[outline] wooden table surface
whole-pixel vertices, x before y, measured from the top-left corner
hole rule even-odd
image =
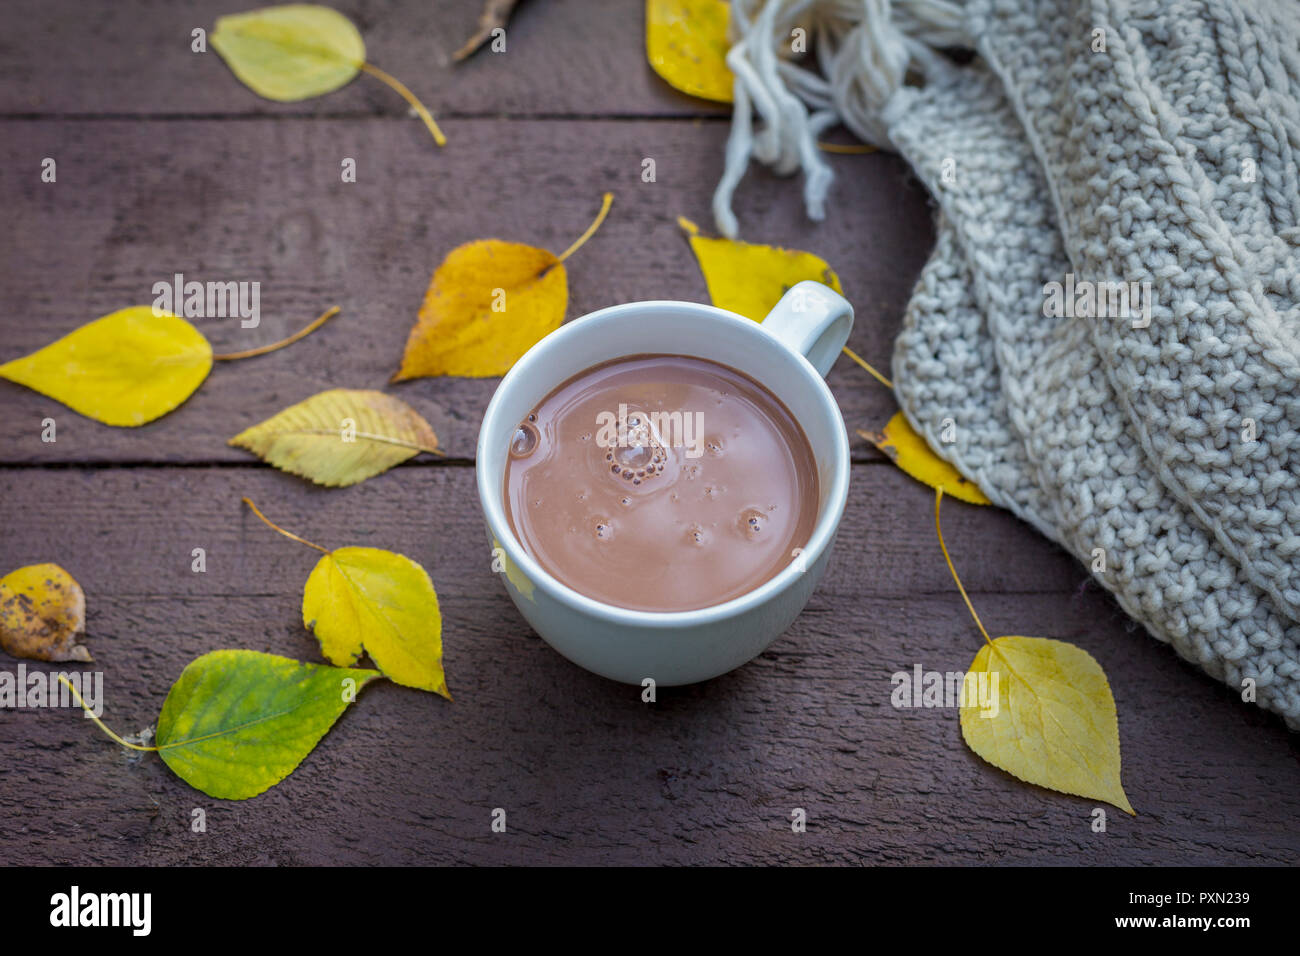
[[[655,297],[707,301],[706,286],[674,220],[682,214],[707,226],[730,113],[672,91],[645,65],[642,3],[569,0],[524,3],[508,30],[508,49],[452,67],[448,56],[474,28],[479,0],[338,3],[363,31],[371,60],[407,82],[436,113],[451,143],[439,151],[395,94],[366,76],[324,98],[284,106],[261,100],[236,81],[215,53],[190,53],[190,31],[246,3],[9,1],[0,15],[0,201],[7,225],[0,234],[0,361],[31,351],[98,315],[152,300],[152,283],[171,277],[260,280],[262,325],[197,321],[219,352],[275,341],[336,302],[343,314],[298,345],[255,360],[221,365],[181,409],[141,429],[110,429],[16,385],[0,381],[0,570],[50,560],[67,567],[87,591],[88,643],[104,676],[107,723],[125,733],[149,726],[185,663],[210,649],[242,647],[318,661],[319,647],[300,622],[301,589],[316,555],[269,532],[239,502],[247,494],[278,522],[326,546],[367,545],[402,551],[429,569],[443,608],[445,663],[455,702],[388,684],[372,685],[288,780],[249,802],[218,802],[187,786],[152,755],[130,756],[72,710],[0,710],[0,862],[169,864],[478,863],[1294,863],[1300,855],[1298,740],[1132,624],[1078,563],[1008,513],[947,502],[944,531],[976,605],[992,631],[1057,637],[1087,648],[1107,671],[1118,707],[1125,787],[1139,816],[1110,812],[1106,833],[1091,830],[1093,802],[1030,787],[979,760],[963,744],[954,710],[892,708],[892,672],[966,669],[981,641],[935,546],[931,495],[855,437],[851,493],[835,557],[808,609],[770,650],[737,672],[642,703],[639,690],[590,675],[553,653],[521,620],[492,569],[474,489],[474,437],[496,380],[428,379],[388,386],[433,267],[457,243],[494,236],[561,250],[588,224],[605,189],[616,193],[609,221],[569,263],[569,318],[615,303]],[[799,183],[751,169],[737,197],[745,238],[815,251],[835,266],[859,315],[850,347],[884,367],[909,293],[934,239],[928,199],[896,156],[833,156],[837,178],[827,222],[804,218]],[[419,408],[439,432],[448,457],[425,456],[348,490],[320,490],[224,444],[237,431],[326,387],[384,388]],[[881,425],[896,407],[892,395],[843,358],[828,377],[850,429]],[[57,184],[40,182],[42,158],[57,159]],[[357,159],[357,183],[340,183],[342,158]],[[191,550],[206,548],[207,573],[191,572]],[[43,418],[57,420],[57,443],[40,441]],[[657,182],[641,182],[642,158],[656,159]],[[807,809],[807,832],[791,832],[794,807]],[[490,830],[495,807],[507,810],[507,833]],[[206,810],[207,833],[191,832],[193,809]]]

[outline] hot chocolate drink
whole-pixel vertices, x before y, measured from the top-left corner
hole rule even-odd
[[[504,503],[510,526],[525,549],[550,575],[582,594],[613,606],[646,611],[683,611],[716,605],[754,590],[795,560],[815,527],[820,502],[817,469],[809,441],[787,408],[762,385],[725,365],[686,356],[642,355],[606,362],[565,381],[542,400],[515,432],[505,472]]]

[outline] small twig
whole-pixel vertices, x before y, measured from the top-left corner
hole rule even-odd
[[[495,29],[504,28],[518,0],[486,0],[479,16],[475,33],[453,54],[452,61],[459,62],[469,57],[485,43]]]

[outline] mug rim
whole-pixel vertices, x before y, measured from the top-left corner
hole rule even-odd
[[[612,624],[666,629],[702,625],[736,616],[784,591],[804,573],[791,561],[768,581],[732,599],[695,609],[674,611],[648,611],[625,608],[591,598],[561,582],[542,567],[517,538],[506,519],[502,489],[503,473],[494,484],[483,466],[489,430],[514,382],[524,374],[523,370],[572,338],[583,323],[603,318],[609,321],[647,311],[668,308],[690,311],[766,337],[772,347],[783,349],[792,355],[825,404],[841,419],[841,427],[832,429],[833,478],[824,508],[802,553],[809,555],[805,566],[810,568],[830,545],[840,523],[847,500],[850,466],[847,434],[839,407],[824,378],[802,353],[796,351],[763,329],[762,323],[711,305],[679,300],[644,300],[605,307],[578,317],[547,334],[524,353],[499,382],[484,413],[476,446],[476,483],[486,523],[496,545],[505,549],[507,559],[518,565],[531,584],[561,604]],[[694,356],[689,349],[662,353]],[[747,375],[744,369],[733,369]]]

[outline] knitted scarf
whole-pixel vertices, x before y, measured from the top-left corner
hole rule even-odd
[[[720,232],[737,233],[730,199],[751,156],[784,172],[803,171],[808,215],[820,220],[833,177],[814,141],[833,122],[905,158],[937,202],[937,242],[906,310],[892,362],[897,398],[913,427],[992,499],[1077,556],[1128,613],[1207,672],[1300,730],[1300,4],[1293,0],[865,0],[732,0],[735,118],[713,210]],[[815,57],[791,56],[792,30],[807,30]],[[975,52],[972,59],[938,53],[958,46]]]

